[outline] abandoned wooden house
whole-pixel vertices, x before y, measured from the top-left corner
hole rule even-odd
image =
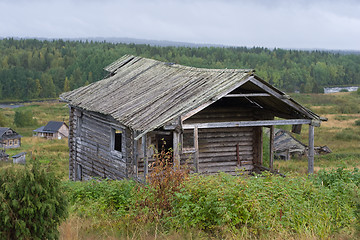
[[[49,121],[45,126],[41,126],[41,127],[32,131],[34,132],[33,136],[46,138],[49,139],[57,139],[68,138],[69,134],[69,128],[65,122],[57,121]]]
[[[1,148],[6,149],[13,148],[17,148],[21,146],[21,138],[23,137],[10,128],[6,127],[0,127],[0,140]]]
[[[299,132],[303,124],[309,125],[309,173],[313,173],[314,155],[314,130],[324,119],[297,103],[287,95],[256,76],[253,70],[235,69],[204,69],[184,66],[138,57],[126,55],[104,69],[109,72],[108,78],[60,95],[61,100],[69,104],[69,147],[70,151],[69,168],[69,178],[73,180],[83,180],[95,177],[115,179],[130,178],[143,178],[148,172],[154,150],[160,150],[165,139],[167,148],[173,148],[174,165],[178,166],[186,161],[192,168],[194,172],[209,174],[221,171],[236,175],[238,168],[249,172],[263,165],[262,144],[263,146],[262,127],[270,127],[270,151],[274,151],[274,125],[292,125],[295,132]],[[273,165],[273,154],[269,155],[270,169]]]

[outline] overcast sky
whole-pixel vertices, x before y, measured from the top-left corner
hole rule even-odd
[[[156,40],[164,40],[195,43],[220,44],[233,46],[293,48],[346,49],[360,50],[360,0],[206,0],[117,0],[0,0],[0,37],[37,37],[60,38],[95,37],[123,37]]]

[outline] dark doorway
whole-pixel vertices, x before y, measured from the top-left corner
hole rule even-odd
[[[173,136],[171,132],[168,133],[170,134],[158,134],[156,135],[157,147],[158,152],[162,152],[160,151],[165,150],[165,152],[167,152],[171,149],[173,149]]]

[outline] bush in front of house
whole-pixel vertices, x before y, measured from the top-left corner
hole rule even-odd
[[[58,239],[58,227],[60,223],[67,215],[67,201],[64,195],[61,183],[58,178],[41,167],[39,163],[34,163],[28,166],[11,166],[0,170],[0,239]]]

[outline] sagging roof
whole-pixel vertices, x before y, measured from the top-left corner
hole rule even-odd
[[[258,105],[262,105],[270,110],[278,110],[280,117],[314,119],[320,119],[318,116],[291,99],[284,93],[254,75],[254,70],[248,69],[208,69],[189,67],[171,63],[167,63],[135,56],[126,55],[104,69],[110,72],[110,76],[102,80],[63,94],[59,97],[71,105],[90,111],[98,112],[112,117],[124,125],[141,132],[148,132],[171,122],[199,107],[207,103],[213,103],[233,91],[239,92],[239,89],[246,92],[269,93],[271,97],[256,96],[252,98]]]
[[[289,151],[289,153],[297,153],[302,154],[304,153],[306,149],[306,145],[301,142],[291,135],[290,133],[283,129],[279,129],[275,128],[274,139],[274,151],[277,152],[284,152]],[[265,131],[269,136],[269,129],[265,129]]]

